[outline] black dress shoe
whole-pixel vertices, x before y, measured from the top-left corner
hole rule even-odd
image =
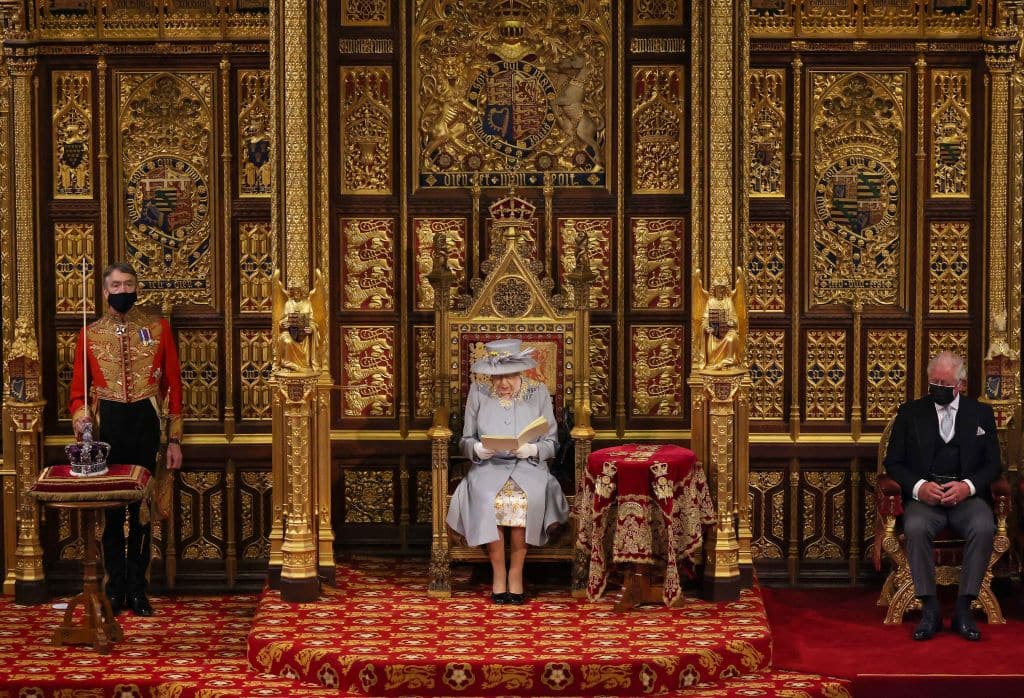
[[[926,609],[922,611],[922,617],[913,634],[913,639],[919,641],[925,641],[931,639],[941,628],[942,623],[940,614],[934,610]]]
[[[127,599],[128,605],[136,616],[154,616],[154,611],[144,592],[137,594],[130,594]]]
[[[504,605],[509,603],[509,596],[508,592],[492,592],[491,597],[492,603],[500,605]]]
[[[975,622],[973,615],[969,614],[957,614],[952,617],[952,629],[957,632],[960,636],[969,641],[979,641],[981,638],[981,634]]]
[[[115,617],[119,615],[123,609],[125,602],[124,596],[119,594],[108,598],[111,608],[112,615]]]
[[[511,605],[522,605],[524,602],[524,593],[514,593],[508,592],[508,599],[507,603]]]

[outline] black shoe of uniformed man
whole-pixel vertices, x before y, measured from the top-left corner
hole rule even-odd
[[[154,616],[154,611],[144,592],[129,594],[127,600],[129,606],[136,616]]]
[[[957,632],[960,636],[969,641],[979,641],[981,638],[981,634],[975,622],[973,614],[969,613],[955,613],[952,619],[952,629]]]
[[[111,608],[112,615],[115,617],[119,615],[123,609],[125,604],[125,598],[123,594],[117,594],[113,596],[108,596],[108,598]]]
[[[913,635],[913,639],[917,641],[924,641],[929,640],[940,630],[942,625],[941,616],[938,610],[926,607],[922,612],[922,616],[920,621],[914,631]]]

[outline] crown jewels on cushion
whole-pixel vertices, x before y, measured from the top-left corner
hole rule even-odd
[[[65,450],[71,465],[71,474],[75,476],[92,476],[105,474],[107,470],[107,460],[111,446],[105,442],[92,440],[91,426],[86,426],[82,436],[82,440],[66,446]]]

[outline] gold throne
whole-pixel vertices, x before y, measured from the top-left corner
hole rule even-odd
[[[445,234],[435,235],[433,249],[433,268],[428,277],[434,290],[435,334],[434,417],[428,433],[432,444],[432,541],[429,590],[430,596],[450,597],[452,584],[451,564],[460,561],[488,561],[483,547],[469,547],[448,530],[445,520],[453,491],[470,466],[455,447],[462,432],[463,411],[471,381],[487,379],[470,373],[469,368],[487,342],[506,337],[521,337],[524,347],[534,347],[538,366],[533,377],[545,382],[552,395],[560,442],[556,463],[548,465],[561,483],[573,513],[569,523],[547,545],[530,551],[530,561],[571,561],[573,595],[585,596],[587,561],[576,553],[575,497],[592,443],[588,355],[589,319],[589,287],[595,277],[589,266],[585,234],[575,240],[576,268],[567,275],[573,291],[570,297],[552,293],[553,281],[543,277],[531,236],[535,228],[534,205],[511,192],[490,206],[492,243],[489,258],[480,265],[485,278],[472,280],[472,293],[452,300],[453,275],[448,266]]]

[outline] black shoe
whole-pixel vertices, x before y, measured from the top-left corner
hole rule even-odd
[[[509,592],[507,595],[508,599],[507,603],[511,605],[522,605],[524,602],[524,593],[513,593]]]
[[[975,622],[973,615],[969,613],[958,613],[953,616],[951,628],[967,641],[979,641],[981,638],[981,634]]]
[[[509,603],[509,592],[492,592],[491,597],[492,603],[500,605],[504,605]]]
[[[922,611],[922,617],[913,634],[913,639],[917,641],[925,641],[931,639],[941,628],[942,624],[941,617],[937,611],[930,609],[926,609]]]
[[[127,600],[129,606],[136,616],[154,616],[154,611],[145,593],[129,594]]]
[[[125,604],[125,597],[121,593],[113,596],[109,596],[108,600],[110,604],[112,615],[115,617],[121,613]]]

